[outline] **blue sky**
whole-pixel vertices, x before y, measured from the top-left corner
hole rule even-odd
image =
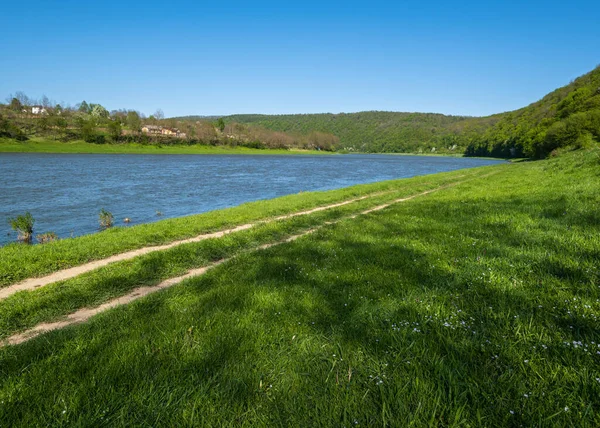
[[[130,108],[150,114],[160,107],[169,116],[198,114],[351,112],[369,110],[413,111],[468,115],[485,115],[522,107],[600,64],[600,2],[510,2],[400,2],[349,2],[305,1],[296,3],[272,2],[154,2],[86,2],[65,0],[57,3],[44,1],[10,2],[2,6],[0,45],[0,99],[20,90],[35,98],[45,95],[61,103],[75,104],[83,100],[102,104],[109,109]]]

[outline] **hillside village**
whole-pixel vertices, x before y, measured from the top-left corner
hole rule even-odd
[[[158,135],[172,137],[183,138],[187,138],[186,133],[182,132],[176,128],[170,128],[157,125],[143,125],[141,129],[142,132],[149,135]]]
[[[62,106],[49,100],[45,95],[41,102],[18,92],[7,100],[7,104],[0,104],[0,136],[26,142],[29,138],[48,138],[52,140],[65,142],[82,140],[88,143],[101,144],[117,144],[132,143],[161,146],[168,145],[185,145],[238,146],[257,149],[308,149],[332,151],[338,149],[339,139],[331,134],[320,132],[313,132],[307,135],[271,130],[259,125],[243,124],[219,119],[215,121],[207,120],[165,119],[162,111],[158,110],[148,117],[138,111],[125,109],[108,111],[103,105],[83,101],[75,106]]]

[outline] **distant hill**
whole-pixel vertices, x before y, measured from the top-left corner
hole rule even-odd
[[[177,120],[196,121],[214,121],[226,116],[214,115],[189,115],[191,116],[173,117],[169,117],[169,119]]]
[[[355,113],[323,114],[283,115],[279,116],[241,115],[227,116],[224,120],[258,125],[270,129],[274,129],[285,132],[306,134],[315,131],[330,133],[339,137],[341,148],[365,152],[414,152],[420,149],[430,150],[435,146],[442,146],[443,142],[438,142],[438,136],[445,134],[452,125],[465,120],[465,117],[426,113],[404,113],[377,111]],[[452,141],[448,141],[445,146],[453,146]]]
[[[225,123],[241,123],[293,134],[307,135],[316,132],[335,134],[340,140],[339,149],[366,152],[413,152],[445,149],[462,153],[466,148],[466,142],[460,148],[450,134],[454,124],[465,123],[468,127],[472,122],[471,118],[430,113],[407,113],[376,111],[332,114],[331,113],[317,114],[271,115],[252,114],[224,116]],[[196,116],[177,119],[203,120]]]
[[[600,66],[593,71],[550,93],[540,100],[519,110],[482,117],[449,116],[431,113],[408,113],[373,111],[355,113],[321,114],[267,115],[252,114],[224,116],[225,123],[240,123],[253,125],[276,131],[305,135],[315,132],[331,133],[338,137],[340,141],[338,149],[367,152],[454,152],[474,156],[519,157],[544,157],[558,147],[588,145],[600,141]],[[207,120],[196,116],[178,119]]]

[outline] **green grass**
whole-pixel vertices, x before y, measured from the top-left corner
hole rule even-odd
[[[328,152],[310,150],[254,149],[244,147],[196,145],[187,146],[183,145],[165,146],[145,145],[129,143],[125,144],[93,144],[82,141],[62,142],[44,138],[35,138],[22,142],[12,139],[0,138],[0,153],[4,152],[27,153],[33,152],[38,153],[88,153],[111,154],[213,154],[218,155],[229,154],[276,155],[307,154],[332,154]]]
[[[0,301],[0,340],[20,331],[30,328],[41,322],[54,321],[80,308],[97,306],[115,297],[121,296],[136,287],[155,285],[165,279],[182,275],[191,269],[206,266],[215,261],[231,257],[256,248],[263,244],[276,242],[314,227],[322,226],[326,222],[333,222],[406,195],[405,189],[399,190],[339,207],[303,216],[263,224],[249,230],[230,234],[218,239],[209,239],[195,243],[182,244],[166,251],[155,252],[126,261],[114,263],[68,280],[57,282],[34,292],[20,292]]]
[[[600,422],[600,333],[598,321],[600,308],[600,150],[572,152],[555,159],[489,167],[476,173],[497,172],[380,211],[321,228],[314,234],[265,250],[249,252],[244,243],[273,239],[348,213],[349,208],[271,225],[213,242],[161,254],[165,275],[176,273],[195,254],[204,254],[197,263],[224,256],[231,247],[238,256],[195,279],[95,317],[90,322],[42,336],[26,344],[0,349],[0,425],[35,426],[46,425],[245,426],[598,426]],[[120,266],[113,272],[127,277],[129,266]],[[401,194],[404,180],[393,183]],[[181,263],[168,273],[169,263]]]
[[[162,244],[238,225],[341,201],[368,194],[396,189],[406,195],[433,188],[461,177],[480,173],[486,169],[474,169],[465,171],[456,171],[423,178],[417,178],[362,185],[333,191],[300,193],[270,200],[247,203],[233,208],[180,218],[168,219],[149,224],[137,225],[129,228],[117,227],[95,234],[69,239],[65,239],[41,245],[32,245],[12,244],[0,248],[0,287],[8,285],[29,277],[38,276],[133,249],[151,245]]]

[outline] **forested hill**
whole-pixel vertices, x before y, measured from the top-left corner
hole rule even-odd
[[[544,157],[557,148],[568,146],[585,146],[600,142],[600,66],[591,72],[552,92],[533,104],[518,110],[480,118],[442,115],[430,113],[403,113],[374,111],[357,113],[277,115],[231,115],[223,118],[226,123],[245,123],[273,130],[306,135],[315,132],[332,133],[340,138],[339,149],[367,152],[453,152],[476,156],[519,157]]]
[[[257,115],[233,115],[223,119],[230,121],[260,125],[267,128],[285,132],[307,134],[315,131],[335,134],[340,140],[341,148],[358,151],[377,152],[412,152],[426,148],[430,150],[437,144],[436,137],[441,134],[451,125],[464,120],[464,117],[435,114],[387,112],[379,111],[371,111],[357,113],[282,115],[275,116]],[[425,146],[423,142],[432,143]]]
[[[592,71],[578,78],[569,84],[550,93],[538,101],[524,108],[498,115],[499,120],[482,133],[470,136],[470,141],[466,151],[466,155],[518,156],[545,157],[555,149],[568,146],[579,147],[590,146],[600,141],[600,65]]]
[[[412,113],[372,111],[358,113],[271,115],[252,114],[227,116],[223,118],[226,123],[241,123],[293,134],[309,135],[316,132],[333,134],[341,140],[338,149],[351,151],[370,152],[448,152],[463,153],[469,141],[456,138],[460,134],[468,135],[481,133],[498,119],[494,117],[479,119],[430,113]],[[198,120],[196,115],[180,119]]]

